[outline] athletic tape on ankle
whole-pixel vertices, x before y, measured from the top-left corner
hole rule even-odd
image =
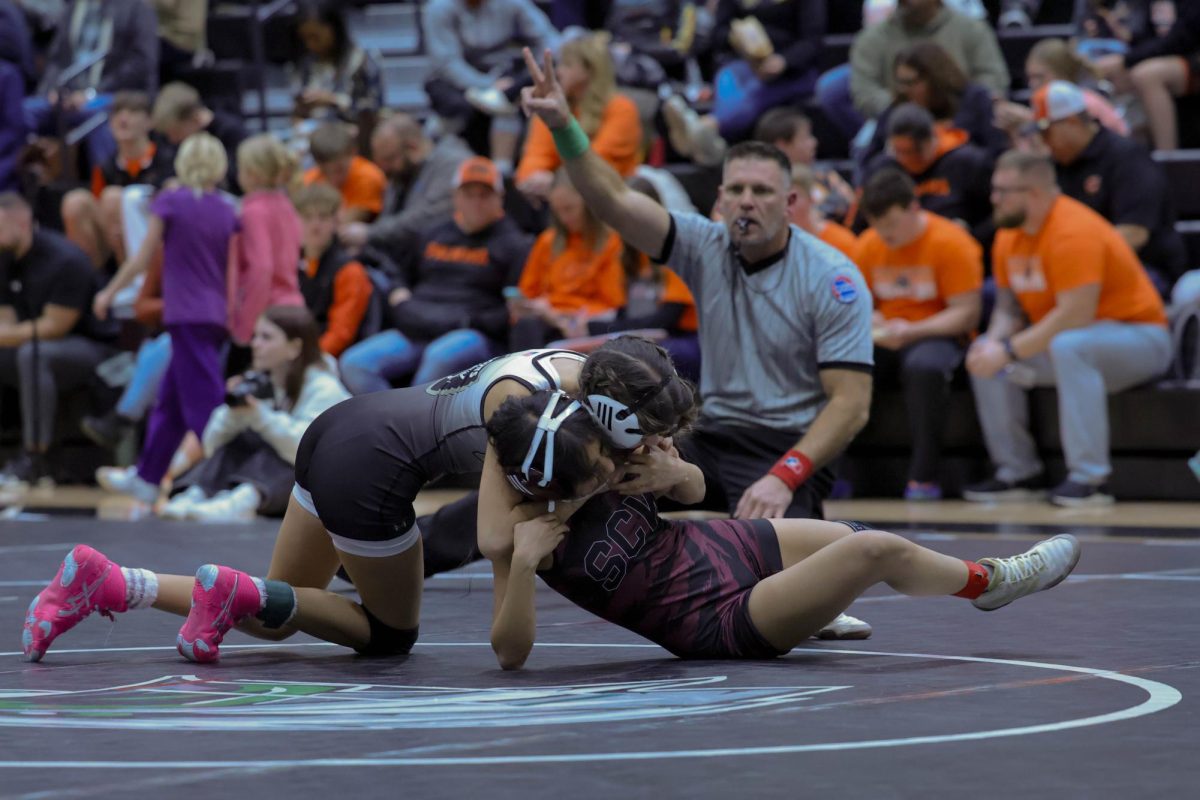
[[[296,601],[294,589],[286,582],[271,580],[264,580],[266,600],[262,609],[256,616],[262,623],[264,627],[270,629],[277,629],[283,627],[294,617],[296,610]]]
[[[588,151],[590,144],[588,137],[576,119],[571,118],[567,125],[560,128],[551,129],[552,136],[560,156],[565,160],[571,160],[579,157]]]

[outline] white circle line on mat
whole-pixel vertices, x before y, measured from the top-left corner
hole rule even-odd
[[[151,761],[61,761],[38,760],[0,761],[0,768],[41,769],[242,769],[432,766],[478,766],[739,757],[886,748],[983,740],[1057,732],[1117,722],[1153,714],[1179,704],[1183,695],[1170,685],[1103,669],[1032,661],[966,656],[821,648],[812,652],[981,663],[1073,673],[1135,686],[1148,694],[1140,704],[1111,712],[1055,722],[961,733],[822,743],[623,752],[431,757],[382,757],[290,759]],[[658,648],[648,644],[539,643],[538,647]],[[99,652],[165,650],[174,648],[147,647],[62,651],[57,652]],[[426,643],[417,647],[489,647],[489,643]]]

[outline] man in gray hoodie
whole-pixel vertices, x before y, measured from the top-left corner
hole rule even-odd
[[[868,120],[873,119],[894,102],[893,72],[895,58],[901,50],[919,41],[931,40],[942,46],[967,74],[969,80],[983,85],[1000,97],[1009,89],[1010,76],[995,33],[986,20],[975,19],[946,6],[942,0],[898,0],[896,11],[887,19],[863,30],[854,39],[850,52],[848,94],[844,66],[823,74],[817,85],[817,95],[828,116],[850,137]]]
[[[851,91],[856,109],[867,118],[876,117],[894,101],[893,68],[896,54],[917,41],[931,40],[942,46],[964,70],[970,80],[984,85],[998,95],[1004,95],[1009,88],[1010,76],[995,34],[986,21],[972,19],[944,6],[942,0],[899,0],[896,12],[887,20],[863,31],[855,38],[850,51]]]

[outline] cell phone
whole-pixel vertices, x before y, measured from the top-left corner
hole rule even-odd
[[[518,286],[507,286],[503,288],[502,293],[503,297],[507,300],[518,299],[524,296]]]

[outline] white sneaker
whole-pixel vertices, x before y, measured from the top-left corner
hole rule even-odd
[[[689,106],[684,98],[673,93],[663,102],[661,109],[667,128],[668,138],[673,149],[684,157],[692,157],[692,132],[695,124],[696,113]]]
[[[1032,27],[1032,21],[1028,13],[1023,8],[1010,8],[1001,14],[998,20],[998,27],[1001,29],[1027,29]]]
[[[95,476],[98,484],[106,490],[128,495],[141,502],[152,505],[157,499],[159,494],[159,487],[143,479],[138,475],[136,465],[125,468],[113,467],[101,467],[97,469]]]
[[[1077,564],[1081,551],[1079,541],[1071,534],[1062,534],[1038,543],[1024,553],[1012,557],[979,559],[978,563],[989,567],[993,570],[988,590],[972,601],[977,608],[987,611],[996,610],[1024,596],[1056,586],[1069,575]]]
[[[517,110],[504,93],[493,86],[481,89],[474,87],[467,89],[465,93],[465,99],[474,107],[480,111],[491,116],[509,116],[515,114]]]
[[[721,163],[727,147],[716,126],[704,122],[698,113],[687,104],[683,97],[675,93],[662,104],[663,116],[668,128],[668,135],[673,148],[682,155],[688,156],[701,165],[712,166]]]
[[[174,496],[163,506],[160,516],[165,519],[182,520],[187,519],[196,504],[207,500],[207,496],[199,486],[194,485],[189,487],[181,493]]]
[[[825,640],[859,640],[869,638],[873,632],[870,624],[858,618],[842,613],[815,634],[814,638]]]
[[[231,491],[223,492],[210,499],[193,504],[188,518],[209,523],[229,523],[253,521],[257,515],[257,510],[261,502],[261,496],[255,487],[249,484],[242,484]]]

